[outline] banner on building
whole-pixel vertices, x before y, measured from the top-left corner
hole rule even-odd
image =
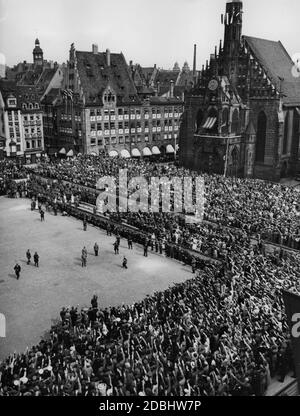
[[[300,393],[300,296],[290,292],[283,290],[283,298],[285,306],[288,323],[290,330],[290,334],[291,338],[294,361],[295,368],[298,382],[298,389]]]

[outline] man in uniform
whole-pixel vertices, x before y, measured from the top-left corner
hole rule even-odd
[[[87,229],[87,223],[86,218],[84,218],[83,223],[83,230],[86,231]]]
[[[127,269],[127,259],[124,255],[122,266],[123,268]]]
[[[118,240],[116,240],[113,245],[114,246],[114,250],[115,254],[119,254],[119,245],[117,241]]]
[[[45,218],[45,214],[43,210],[41,209],[40,211],[41,221],[44,221],[45,220],[44,216]]]
[[[147,257],[148,257],[148,243],[149,242],[145,241],[144,246],[144,256]]]
[[[86,267],[87,263],[87,250],[85,246],[84,246],[82,250],[82,254],[81,258],[82,262],[82,267]]]
[[[19,280],[21,270],[21,266],[16,262],[16,266],[15,264],[14,268],[17,280]]]
[[[129,234],[128,239],[128,249],[133,249],[133,244],[131,236]]]
[[[94,247],[95,256],[98,256],[99,248],[98,244],[96,243],[98,242],[95,242]]]
[[[119,233],[117,230],[116,236],[116,240],[118,244],[119,247],[120,245],[120,240],[121,238]]]
[[[39,256],[37,252],[36,251],[33,257],[34,259],[34,265],[37,267],[39,267]]]
[[[31,261],[31,254],[29,248],[26,253],[27,261],[27,265],[29,265]]]

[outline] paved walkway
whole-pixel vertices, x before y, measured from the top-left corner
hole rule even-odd
[[[82,228],[82,222],[70,217],[55,216],[45,213],[45,222],[41,223],[39,213],[30,211],[30,201],[23,199],[10,199],[0,196],[0,312],[6,315],[6,338],[0,338],[0,359],[15,350],[19,352],[39,341],[45,330],[50,328],[51,320],[59,318],[60,307],[71,305],[89,306],[92,295],[97,292],[101,307],[135,302],[156,291],[164,290],[175,283],[180,283],[192,277],[191,268],[180,263],[150,251],[148,258],[143,257],[143,248],[134,244],[134,249],[129,251],[125,240],[121,239],[120,255],[114,255],[113,248],[114,236],[108,238],[105,232],[89,225],[85,233]],[[33,255],[36,249],[40,256],[40,268],[36,269],[33,265],[27,266],[24,254],[29,247]],[[87,268],[81,268],[81,248],[86,245],[88,252]],[[22,270],[20,280],[15,279],[13,268],[16,261],[20,263]],[[97,241],[100,248],[99,258],[93,255],[93,245]],[[124,253],[128,260],[128,270],[123,270],[121,266]]]

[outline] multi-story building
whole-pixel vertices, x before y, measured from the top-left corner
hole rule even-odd
[[[180,160],[182,165],[197,170],[272,180],[277,181],[282,177],[296,174],[300,169],[300,78],[296,66],[281,43],[242,35],[243,3],[237,0],[226,4],[226,14],[222,17],[225,28],[223,47],[222,41],[201,72],[196,85],[186,96],[184,114],[180,138]]]
[[[98,47],[94,44],[91,52],[77,51],[72,43],[66,73],[65,90],[57,106],[57,122],[60,139],[60,147],[59,152],[68,154],[72,150],[95,155],[104,152],[111,156],[134,157],[168,154],[172,154],[176,152],[181,115],[183,111],[183,101],[174,96],[173,86],[169,97],[158,97],[154,91],[138,91],[131,76],[130,70],[122,53],[111,53],[108,49],[104,52],[98,52]]]
[[[1,125],[3,120],[5,143],[4,151],[8,157],[16,157],[26,163],[35,163],[41,156],[44,149],[43,128],[43,119],[39,101],[39,97],[34,87],[29,87],[19,86],[12,82],[1,80],[0,85],[0,93]]]

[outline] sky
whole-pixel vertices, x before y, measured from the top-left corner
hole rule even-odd
[[[32,52],[37,36],[44,52],[44,59],[56,61],[60,63],[67,61],[71,43],[74,42],[76,50],[91,51],[92,43],[97,43],[100,51],[123,52],[127,62],[131,60],[144,66],[157,66],[165,69],[172,68],[176,61],[182,66],[186,60],[192,68],[193,56],[193,45],[197,43],[197,69],[200,69],[223,37],[224,28],[221,23],[220,14],[224,13],[226,0],[0,0],[0,61],[4,61],[10,66],[22,61],[32,62]],[[243,34],[274,40],[281,40],[291,56],[300,52],[300,0],[244,0]]]

